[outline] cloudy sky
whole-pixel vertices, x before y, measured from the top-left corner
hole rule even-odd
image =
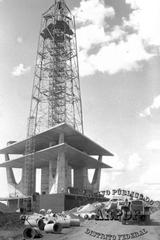
[[[120,187],[126,189],[142,192],[155,200],[160,198],[160,125],[160,28],[160,0],[152,0],[65,0],[76,17],[80,72],[85,134],[114,153],[115,157],[103,159],[114,168],[102,172],[101,189],[116,188]],[[0,0],[0,147],[4,146],[8,140],[20,140],[26,137],[26,128],[30,102],[34,69],[39,31],[41,14],[52,4],[54,0]],[[1,168],[0,189],[1,196],[5,196],[7,192],[5,171]]]

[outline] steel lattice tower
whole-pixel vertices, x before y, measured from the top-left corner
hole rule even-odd
[[[55,0],[55,2],[42,16],[37,53],[32,92],[31,102],[28,125],[27,132],[27,138],[25,148],[24,182],[24,186],[28,186],[25,195],[31,195],[35,190],[35,168],[34,163],[35,141],[35,135],[60,123],[67,123],[83,134],[83,127],[82,106],[80,88],[77,48],[75,22],[74,18],[64,0]]]
[[[83,122],[78,63],[75,22],[75,21],[69,9],[63,0],[55,0],[55,3],[42,15],[42,19],[38,46],[32,93],[31,104],[27,132],[27,139],[12,146],[14,147],[4,149],[6,161],[5,166],[7,170],[7,177],[9,186],[18,190],[18,193],[21,197],[26,196],[34,196],[36,188],[36,169],[41,167],[41,188],[42,194],[49,194],[53,192],[52,194],[67,193],[68,187],[71,187],[72,173],[74,169],[74,185],[75,189],[80,189],[81,194],[84,190],[96,192],[99,191],[100,175],[102,167],[110,167],[102,164],[102,155],[111,156],[113,155],[83,135]],[[14,160],[16,165],[22,169],[22,177],[20,183],[16,183],[12,168]],[[88,168],[96,168],[92,183],[91,185],[88,180]],[[9,161],[9,152],[23,155],[19,158]],[[48,129],[51,128],[48,132],[48,137],[45,136],[47,131],[37,136],[37,134]],[[90,155],[99,155],[98,162],[94,159]],[[74,146],[75,135],[78,142],[80,146]],[[70,136],[71,140],[65,143],[66,137]],[[78,130],[82,135],[72,129]],[[62,124],[54,128],[51,127]],[[53,140],[49,136],[54,136]]]
[[[42,15],[42,19],[38,46],[36,63],[34,77],[32,95],[29,120],[34,118],[35,125],[34,128],[34,134],[38,133],[58,124],[65,122],[69,124],[82,133],[83,133],[83,125],[82,108],[80,88],[77,49],[76,35],[75,22],[74,18],[64,0],[55,0],[55,3]],[[29,129],[31,124],[29,123]]]

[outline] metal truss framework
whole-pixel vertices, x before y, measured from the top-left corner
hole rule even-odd
[[[42,19],[39,39],[36,62],[33,85],[30,113],[30,119],[35,119],[34,134],[38,133],[58,124],[65,122],[69,124],[82,133],[83,133],[83,125],[82,108],[80,88],[77,49],[75,21],[69,9],[63,0],[59,0],[53,5],[42,15]],[[32,124],[31,124],[29,120],[28,131]]]
[[[35,70],[33,83],[31,103],[28,123],[27,136],[25,151],[24,180],[24,186],[28,186],[25,193],[27,195],[32,195],[35,190],[35,168],[34,163],[35,141],[35,135],[60,123],[67,123],[83,134],[83,127],[82,106],[80,89],[78,61],[76,36],[75,21],[69,9],[63,0],[55,0],[55,4],[50,7],[42,16],[41,27],[39,37]]]

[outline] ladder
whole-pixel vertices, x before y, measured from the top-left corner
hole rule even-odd
[[[30,116],[28,120],[27,138],[26,140],[25,147],[25,156],[24,173],[24,189],[25,195],[30,196],[35,192],[35,165],[34,161],[35,145],[35,118],[32,116]]]

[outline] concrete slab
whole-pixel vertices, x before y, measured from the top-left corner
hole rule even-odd
[[[107,150],[97,144],[84,135],[77,131],[72,127],[69,125],[65,123],[56,126],[46,131],[36,135],[35,138],[35,143],[36,151],[38,151],[49,147],[49,143],[54,141],[58,143],[59,134],[63,132],[64,134],[64,142],[71,146],[85,152],[90,155],[92,155],[113,156],[113,154]],[[25,146],[26,140],[24,140],[10,145],[0,150],[0,154],[6,154],[4,153],[11,154],[24,154],[25,150]]]
[[[57,161],[57,158],[58,152],[64,150],[65,152],[66,159],[68,159],[68,162],[69,164],[72,168],[77,167],[86,167],[90,169],[94,169],[97,167],[98,161],[94,158],[87,155],[86,153],[76,149],[77,148],[72,147],[69,145],[65,143],[64,143],[42,150],[38,151],[34,154],[35,164],[35,168],[42,168],[45,166],[49,166],[49,162],[50,160],[55,161]],[[21,168],[24,166],[25,156],[23,155],[22,157],[16,158],[17,159],[7,161],[1,164],[0,163],[0,167],[6,167]],[[111,168],[110,166],[103,163],[100,163],[100,167],[103,168]]]

